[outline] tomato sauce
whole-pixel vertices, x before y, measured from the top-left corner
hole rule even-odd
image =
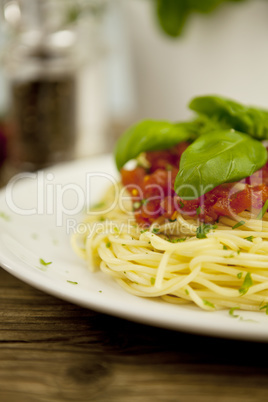
[[[176,176],[179,170],[180,157],[189,144],[183,142],[169,150],[146,152],[146,158],[150,165],[148,169],[138,166],[134,170],[121,169],[122,184],[127,188],[131,195],[133,203],[133,208],[136,220],[141,225],[150,225],[157,219],[171,221],[175,219],[178,212],[186,216],[197,218],[201,221],[208,223],[212,223],[218,220],[220,216],[227,216],[231,217],[244,211],[259,211],[268,198],[268,163],[261,169],[256,172],[251,176],[236,183],[228,183],[220,185],[208,192],[204,196],[190,200],[183,200],[174,192],[174,184]]]

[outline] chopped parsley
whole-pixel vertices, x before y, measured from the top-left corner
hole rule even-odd
[[[149,201],[149,199],[142,199],[141,202],[142,205],[147,205],[147,204]]]
[[[229,250],[228,249],[226,245],[223,245],[223,249],[225,250]]]
[[[110,248],[111,246],[111,242],[107,242],[106,245],[107,248]]]
[[[179,205],[181,209],[184,208],[184,205],[180,200]]]
[[[92,207],[92,209],[99,209],[105,206],[105,202],[101,202],[94,204]]]
[[[78,282],[67,280],[67,282],[71,284],[76,285],[78,284]]]
[[[268,304],[266,304],[262,306],[261,305],[260,310],[261,310],[265,309],[266,311],[266,315],[268,315]]]
[[[40,257],[39,261],[41,265],[46,266],[52,264],[52,262],[46,262],[41,258]]]
[[[234,314],[234,311],[240,309],[239,307],[234,307],[229,310],[229,315],[233,317],[233,318],[237,318],[240,316],[238,314]]]
[[[204,306],[205,305],[215,309],[215,305],[212,303],[208,301],[203,299]]]
[[[152,286],[153,285],[155,284],[155,278],[153,277],[151,277],[150,281]]]
[[[241,296],[246,294],[251,286],[253,285],[253,280],[252,282],[251,274],[248,272],[245,277],[244,281],[242,285],[239,289],[239,294],[240,292]]]
[[[217,225],[206,224],[202,223],[197,229],[196,232],[196,236],[197,238],[202,239],[207,238],[206,234],[212,230],[217,228]]]
[[[155,235],[156,234],[161,230],[158,228],[153,228],[152,231]]]
[[[189,293],[188,289],[185,289],[186,296],[187,295],[189,295]]]
[[[185,238],[169,238],[168,241],[172,243],[176,243],[183,242],[186,240],[186,236]]]
[[[228,255],[223,257],[226,258],[234,258],[234,254],[230,254]]]
[[[199,206],[196,210],[196,214],[199,215],[204,212],[203,211],[203,209],[202,211],[201,206]]]
[[[240,279],[241,279],[243,274],[244,273],[240,272],[237,274],[237,278]]]
[[[232,227],[233,230],[239,228],[239,227],[244,225],[245,223],[246,222],[242,220],[238,222]]]
[[[143,233],[148,231],[150,229],[144,229],[139,231],[141,232],[139,233]]]
[[[247,240],[251,242],[253,242],[254,236],[249,236],[244,239]]]
[[[258,218],[259,220],[263,218],[264,214],[267,212],[268,206],[268,200],[266,200],[262,208],[257,216],[257,220]]]
[[[5,213],[6,212],[0,212],[0,218],[1,218],[8,222],[9,220],[10,222],[10,216]]]

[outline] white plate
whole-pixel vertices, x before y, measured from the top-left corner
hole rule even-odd
[[[112,180],[116,180],[118,176],[111,156],[104,156],[61,165],[37,173],[18,176],[10,182],[6,188],[0,192],[0,265],[10,273],[33,286],[53,295],[87,308],[139,322],[176,330],[181,330],[201,334],[248,340],[268,341],[268,316],[263,313],[253,313],[241,312],[237,318],[230,316],[228,311],[212,312],[205,312],[193,306],[181,306],[173,305],[157,300],[139,298],[125,292],[110,278],[100,272],[92,273],[87,270],[85,263],[75,255],[70,245],[70,237],[74,227],[81,219],[86,204],[97,202]],[[40,263],[40,258],[52,264],[44,266]]]

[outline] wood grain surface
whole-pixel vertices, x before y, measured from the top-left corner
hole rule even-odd
[[[197,336],[138,324],[82,308],[53,297],[33,288],[0,269],[0,402],[8,402],[115,401],[121,402],[174,401],[184,402],[195,401],[225,401],[232,402],[236,401],[251,402],[268,400],[268,344],[243,342]]]

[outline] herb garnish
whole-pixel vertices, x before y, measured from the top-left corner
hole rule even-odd
[[[92,207],[92,209],[99,209],[105,206],[105,202],[101,202],[94,204]]]
[[[239,294],[240,292],[241,296],[246,294],[251,286],[253,285],[253,282],[251,277],[251,273],[248,272],[245,277],[244,281],[242,285],[239,289]]]
[[[142,199],[141,202],[141,204],[146,206],[149,201],[149,199]]]
[[[240,309],[240,307],[234,307],[229,310],[229,315],[235,318],[237,318],[240,316],[238,314],[234,314],[234,311]]]
[[[184,204],[181,200],[179,203],[179,205],[181,209],[184,208]]]
[[[5,213],[6,212],[0,212],[0,218],[1,218],[8,222],[9,220],[10,222],[10,216]]]
[[[241,279],[243,274],[244,273],[240,272],[237,274],[237,278],[240,279]]]
[[[199,136],[183,153],[180,160],[180,168],[175,180],[174,188],[179,197],[183,199],[190,200],[200,197],[204,194],[221,184],[231,182],[236,182],[252,174],[252,172],[257,170],[264,166],[267,161],[267,151],[260,141],[254,139],[245,133],[229,129],[218,128],[217,130],[209,131]]]
[[[150,281],[152,286],[153,285],[155,284],[155,278],[153,277],[151,277]]]
[[[260,140],[267,139],[268,119],[268,111],[261,109],[244,106],[229,99],[217,96],[204,96],[195,98],[190,102],[189,106],[196,114],[195,120],[171,123],[166,121],[146,120],[138,123],[131,127],[121,136],[116,145],[115,152],[115,157],[118,170],[122,168],[126,162],[139,156],[141,152],[156,151],[169,148],[184,141],[188,141],[192,143],[181,155],[179,171],[175,179],[174,190],[181,199],[196,199],[221,184],[225,183],[236,182],[250,175],[265,165],[267,161],[267,151]],[[220,173],[217,166],[221,166]],[[194,195],[191,189],[195,188]],[[171,1],[165,0],[165,4]],[[175,0],[171,2],[178,4]],[[172,13],[172,22],[174,17]]]
[[[172,243],[176,243],[183,242],[186,240],[186,236],[185,238],[168,238],[168,241]]]
[[[268,200],[266,200],[262,208],[257,216],[257,219],[260,220],[262,219],[264,215],[267,211],[268,207]]]
[[[262,306],[258,309],[262,310],[265,309],[266,311],[266,315],[268,315],[268,304],[266,304]]]
[[[223,257],[226,258],[234,258],[234,254],[230,254],[228,255]]]
[[[245,223],[246,222],[242,220],[238,222],[232,227],[233,230],[239,228],[239,227],[244,225]]]
[[[203,212],[201,208],[201,206],[199,206],[196,210],[196,214],[199,215]]]
[[[217,228],[217,225],[205,224],[203,223],[197,228],[196,233],[196,237],[200,239],[202,239],[207,238],[206,234],[212,230]]]
[[[111,247],[111,242],[108,241],[106,244],[106,247],[109,248]]]
[[[249,236],[244,239],[247,240],[251,242],[253,242],[254,236]]]
[[[158,228],[153,228],[152,231],[155,235],[156,234],[161,230]]]
[[[46,262],[41,258],[40,257],[39,261],[41,265],[46,266],[52,264],[52,262]]]
[[[78,284],[78,282],[67,280],[67,282],[71,284],[76,285]]]
[[[203,299],[204,306],[205,305],[215,309],[215,305],[212,303],[208,301]]]

